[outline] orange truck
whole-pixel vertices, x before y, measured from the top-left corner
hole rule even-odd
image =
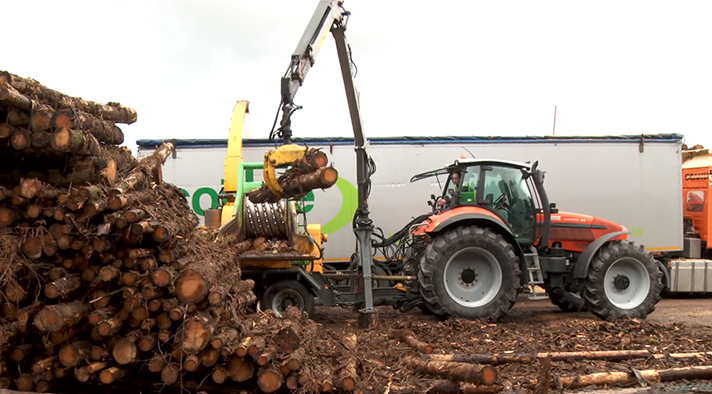
[[[712,243],[708,240],[712,230],[712,224],[709,197],[712,190],[712,155],[707,148],[682,151],[682,165],[684,236],[684,252],[675,254],[661,254],[658,258],[663,260],[668,270],[666,287],[669,292],[678,293],[709,293],[712,289]]]

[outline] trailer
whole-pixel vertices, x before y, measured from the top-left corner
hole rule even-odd
[[[419,182],[410,182],[414,174],[442,167],[458,158],[482,158],[528,162],[539,161],[540,167],[546,169],[546,186],[551,200],[559,210],[578,212],[600,217],[624,225],[630,232],[629,237],[657,255],[664,273],[667,291],[672,276],[678,281],[677,292],[690,292],[691,286],[680,280],[684,273],[672,272],[671,258],[676,260],[676,267],[688,266],[679,262],[685,255],[683,213],[682,148],[683,136],[678,134],[657,135],[481,137],[475,136],[370,138],[369,150],[377,168],[371,179],[370,212],[377,230],[387,237],[417,216],[432,210],[428,204],[431,194],[441,195],[443,178],[434,178]],[[324,261],[326,265],[337,266],[350,260],[356,240],[352,228],[352,221],[357,202],[353,138],[301,138],[298,143],[324,150],[340,175],[334,188],[312,192],[304,198],[303,204],[309,223],[320,223],[329,240],[324,245]],[[171,141],[177,146],[174,155],[166,161],[163,170],[164,180],[182,188],[195,212],[202,219],[205,209],[219,206],[225,156],[227,152],[227,140],[177,139]],[[265,151],[274,148],[274,143],[264,139],[244,139],[243,144],[244,161],[262,162]],[[138,157],[148,154],[161,141],[151,140],[138,140]],[[712,287],[712,270],[698,260],[696,270],[710,271]],[[247,173],[248,180],[260,181],[260,173]]]

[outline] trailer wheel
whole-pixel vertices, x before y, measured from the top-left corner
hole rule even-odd
[[[459,317],[495,321],[501,318],[514,305],[520,289],[520,274],[519,261],[512,246],[500,235],[489,229],[475,226],[464,226],[447,230],[428,245],[421,260],[418,275],[424,305],[433,313],[442,317]]]
[[[565,312],[582,312],[587,310],[585,302],[580,293],[571,292],[567,285],[567,287],[555,287],[547,288],[546,292],[551,302]]]
[[[263,295],[261,301],[261,305],[263,310],[271,309],[278,318],[283,316],[288,307],[293,306],[297,307],[300,311],[305,312],[311,316],[313,311],[315,295],[298,281],[292,280],[281,280],[268,286]]]
[[[595,315],[605,320],[614,320],[632,318],[644,319],[655,310],[655,306],[661,299],[661,293],[663,289],[662,275],[651,253],[646,251],[643,246],[638,246],[631,242],[625,241],[614,241],[603,246],[596,252],[589,268],[588,274],[584,282],[584,289],[582,295],[589,310]]]

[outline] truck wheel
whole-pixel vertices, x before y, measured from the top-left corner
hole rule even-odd
[[[434,314],[444,317],[456,316],[471,319],[486,319],[492,321],[498,320],[514,305],[520,289],[520,274],[519,261],[512,246],[500,235],[489,229],[475,226],[466,226],[447,230],[428,245],[421,260],[418,275],[424,305]]]
[[[584,283],[584,289],[582,295],[589,310],[595,315],[605,320],[614,320],[632,318],[644,319],[655,310],[655,306],[661,299],[661,292],[663,288],[662,275],[651,253],[646,251],[643,246],[636,246],[633,242],[621,241],[615,241],[607,244],[600,248],[594,256]]]
[[[282,317],[287,308],[291,306],[296,306],[301,312],[306,312],[311,316],[314,305],[314,294],[303,285],[295,280],[281,280],[270,285],[265,291],[261,300],[261,305],[263,310],[267,310],[272,309],[276,317]]]
[[[562,287],[553,287],[551,288],[547,288],[546,292],[551,302],[565,312],[582,312],[587,310],[587,308],[584,300],[579,293],[570,292],[569,289]]]

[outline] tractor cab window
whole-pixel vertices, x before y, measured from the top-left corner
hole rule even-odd
[[[476,192],[480,170],[480,166],[474,166],[470,167],[454,169],[445,187],[445,198],[448,202],[458,198],[460,204],[470,204],[475,203],[477,194]]]
[[[484,200],[510,227],[520,243],[526,243],[533,242],[535,238],[536,210],[533,198],[527,183],[519,169],[507,167],[491,167],[491,170],[485,171],[484,188]]]

